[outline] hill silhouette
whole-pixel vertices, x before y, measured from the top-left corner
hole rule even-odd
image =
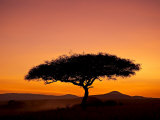
[[[36,94],[22,93],[6,93],[4,94],[0,94],[0,101],[13,100],[43,100],[48,99],[46,100],[53,99],[73,99],[79,97],[74,95],[68,94],[60,96],[50,95]]]
[[[147,97],[139,96],[131,96],[124,94],[121,93],[117,91],[112,91],[112,92],[100,95],[92,95],[92,96],[97,98],[100,99],[115,99],[113,100],[118,99],[144,99]]]
[[[58,99],[75,99],[75,98],[79,99],[81,97],[75,96],[77,95],[68,94],[60,96],[50,95],[37,94],[21,93],[6,93],[4,94],[0,94],[0,101],[16,100],[43,100]],[[105,94],[96,95],[92,95],[89,97],[92,97],[104,100],[109,99],[144,99],[147,97],[139,96],[131,96],[124,94],[121,93],[117,91],[113,91]]]

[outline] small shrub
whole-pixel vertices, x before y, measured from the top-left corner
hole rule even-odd
[[[95,97],[89,97],[86,104],[88,106],[102,106],[103,104],[103,102],[99,99]]]
[[[115,101],[113,100],[112,100],[108,100],[104,102],[104,105],[107,106],[115,106],[119,104]]]
[[[15,108],[13,109],[18,108],[25,106],[24,105],[24,103],[19,101],[11,100],[9,100],[7,105],[5,106],[9,108]]]

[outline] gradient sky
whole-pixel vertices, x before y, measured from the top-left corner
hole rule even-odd
[[[119,78],[115,81],[110,80],[98,81],[93,84],[95,87],[90,89],[90,94],[103,94],[112,91],[119,91],[126,94],[133,95],[140,95],[150,97],[160,97],[160,20],[160,0],[0,0],[0,77],[0,93],[16,92],[21,93],[38,93],[59,95],[64,94],[73,94],[82,96],[84,93],[83,89],[68,83],[62,83],[58,82],[53,84],[46,85],[42,82],[35,82],[37,81],[29,82],[24,80],[24,76],[26,75],[30,68],[47,60],[50,60],[64,54],[75,53],[93,53],[104,52],[116,55],[120,57],[127,58],[134,60],[142,65],[142,69],[136,75],[126,79]]]

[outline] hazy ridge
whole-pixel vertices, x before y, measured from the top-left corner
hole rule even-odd
[[[80,98],[80,97],[75,95],[69,94],[59,96],[51,95],[36,94],[22,93],[6,93],[4,94],[0,94],[0,101],[13,100],[42,100],[49,99],[47,100],[52,99],[69,99]],[[147,97],[139,96],[132,96],[120,93],[121,92],[116,91],[112,91],[112,92],[104,94],[96,95],[92,95],[89,97],[95,97],[99,99],[144,99]]]

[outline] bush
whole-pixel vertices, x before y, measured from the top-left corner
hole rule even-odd
[[[104,105],[107,106],[115,106],[119,104],[115,101],[113,100],[112,100],[108,100],[104,102]]]
[[[24,105],[24,103],[19,101],[11,100],[9,100],[7,106],[9,108],[15,108],[13,109],[18,108],[25,106]]]

